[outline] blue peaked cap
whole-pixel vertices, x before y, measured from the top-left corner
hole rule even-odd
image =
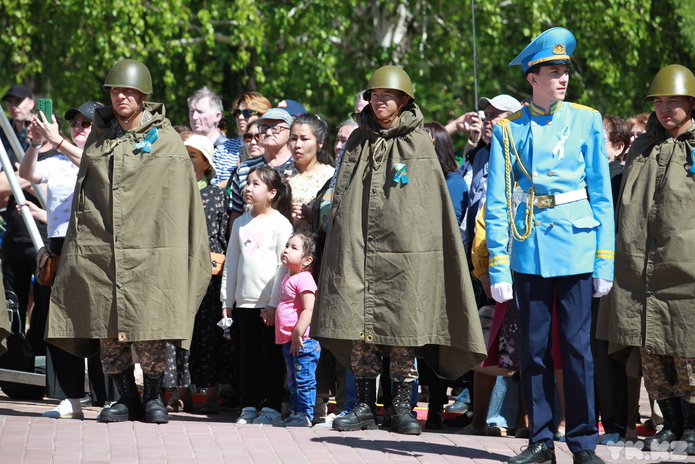
[[[535,38],[509,65],[521,65],[524,72],[535,65],[550,62],[570,63],[570,56],[574,51],[576,47],[576,40],[573,34],[567,29],[560,27],[555,27],[545,31]]]

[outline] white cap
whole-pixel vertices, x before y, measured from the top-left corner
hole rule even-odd
[[[213,162],[214,146],[212,141],[207,137],[199,134],[195,134],[190,136],[184,141],[184,145],[196,149],[202,153],[210,164],[210,168],[206,172],[206,178],[210,180],[216,176],[216,172],[213,166]]]
[[[508,111],[512,113],[516,112],[520,110],[522,106],[520,102],[515,98],[509,95],[505,94],[501,94],[491,99],[484,97],[479,100],[479,105],[480,109],[484,110],[488,105],[492,105],[495,108],[501,111]]]

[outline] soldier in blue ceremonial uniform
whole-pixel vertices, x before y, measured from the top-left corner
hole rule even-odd
[[[492,140],[486,216],[487,243],[490,253],[491,292],[495,301],[504,302],[516,297],[520,311],[522,339],[522,389],[531,427],[530,446],[508,461],[513,464],[555,463],[553,439],[554,379],[550,343],[552,309],[556,306],[561,335],[566,405],[566,441],[576,463],[601,463],[594,452],[598,435],[594,406],[594,384],[593,361],[590,349],[591,298],[606,295],[613,284],[614,224],[609,171],[601,115],[593,109],[564,101],[569,79],[569,62],[577,42],[571,32],[563,28],[553,28],[539,35],[509,64],[521,65],[532,88],[533,99],[530,105],[500,121],[494,131]],[[525,191],[517,212],[512,211],[511,195],[515,183]]]

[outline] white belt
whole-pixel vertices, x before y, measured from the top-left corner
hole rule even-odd
[[[535,206],[539,208],[550,208],[559,205],[574,202],[588,198],[586,188],[580,189],[574,191],[548,195],[535,195],[534,200]],[[526,202],[528,197],[527,193],[525,191],[522,195],[522,202]]]

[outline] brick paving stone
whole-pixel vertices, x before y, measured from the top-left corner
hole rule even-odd
[[[213,464],[221,463],[246,464],[386,464],[392,463],[445,464],[483,464],[504,462],[527,445],[527,441],[512,438],[476,437],[452,434],[456,429],[444,429],[441,433],[427,432],[419,436],[400,435],[386,430],[355,432],[339,432],[325,428],[282,428],[266,426],[233,424],[237,415],[223,411],[220,415],[208,417],[197,414],[171,414],[171,423],[160,425],[129,422],[106,424],[94,420],[101,408],[85,408],[85,420],[58,420],[40,417],[40,413],[53,407],[58,401],[26,402],[8,399],[0,393],[0,464],[124,463]],[[608,463],[641,464],[649,462],[695,462],[695,457],[655,456],[624,448],[599,446],[596,453]],[[572,455],[564,443],[556,443],[557,464],[572,464]],[[641,410],[648,411],[645,399]]]

